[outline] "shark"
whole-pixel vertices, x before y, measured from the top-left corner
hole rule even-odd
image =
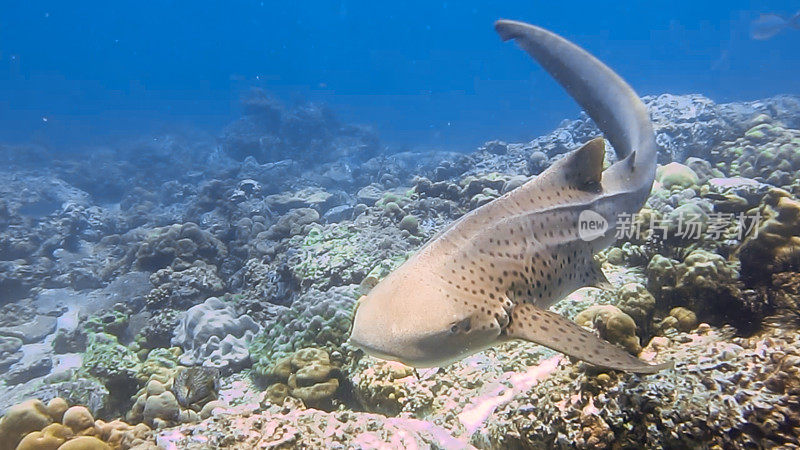
[[[416,368],[442,367],[507,340],[520,339],[536,343],[599,367],[638,373],[654,373],[673,366],[672,362],[651,365],[547,308],[570,293],[584,286],[609,287],[608,282],[593,255],[616,241],[615,230],[619,218],[638,212],[651,191],[656,169],[657,145],[648,112],[637,94],[619,75],[579,46],[548,30],[518,21],[498,20],[494,28],[504,41],[513,40],[549,73],[588,114],[614,148],[618,160],[604,170],[605,138],[598,136],[569,153],[523,185],[455,220],[356,302],[349,343],[380,359],[394,360]]]

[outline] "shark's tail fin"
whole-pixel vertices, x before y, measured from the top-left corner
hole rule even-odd
[[[657,146],[647,110],[637,95],[627,83],[603,63],[581,48],[559,36],[544,29],[521,22],[500,20],[495,23],[495,28],[503,40],[513,39],[536,60],[543,66],[592,118],[614,147],[620,160],[625,158],[632,169],[630,176],[640,181],[643,188],[654,176]]]
[[[793,15],[791,17],[788,22],[790,27],[794,28],[795,29],[800,29],[800,10]]]

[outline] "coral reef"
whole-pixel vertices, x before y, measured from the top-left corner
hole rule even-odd
[[[94,333],[89,335],[86,351],[83,356],[80,372],[95,378],[101,382],[112,395],[109,399],[111,404],[107,408],[118,408],[118,404],[127,402],[127,398],[138,388],[137,374],[141,369],[141,362],[135,352],[118,342],[115,336],[105,333]]]
[[[166,307],[184,309],[195,305],[212,296],[222,295],[224,287],[224,283],[219,277],[216,266],[210,265],[201,260],[197,260],[187,267],[177,269],[170,267],[160,269],[151,275],[150,280],[155,287],[146,297],[147,306],[151,309],[161,309]]]
[[[408,248],[398,228],[376,230],[371,228],[363,228],[352,223],[342,223],[329,225],[311,227],[306,235],[301,238],[297,236],[289,241],[289,246],[300,250],[289,261],[294,279],[303,288],[311,288],[325,290],[333,286],[360,284],[369,272],[384,259],[400,259]],[[388,201],[387,205],[393,205],[399,209],[396,203]]]
[[[660,308],[665,311],[677,306],[685,307],[697,315],[699,320],[717,324],[729,323],[744,331],[751,331],[758,326],[758,321],[766,312],[765,308],[761,305],[748,301],[743,292],[743,287],[739,279],[738,262],[729,261],[717,254],[702,250],[693,250],[681,262],[658,255],[653,257],[647,267],[649,279],[648,288],[656,298]]]
[[[315,163],[331,161],[349,157],[366,158],[376,153],[380,147],[377,136],[366,128],[340,123],[331,110],[323,105],[307,104],[288,109],[270,97],[263,90],[253,89],[243,100],[245,115],[229,125],[223,133],[222,146],[226,153],[239,161],[250,155],[262,163],[287,159],[293,159],[307,163]]]
[[[691,188],[697,186],[699,182],[699,178],[694,170],[682,164],[672,162],[658,168],[656,174],[656,179],[665,189],[670,190],[675,188],[682,189]]]
[[[768,280],[772,273],[787,271],[800,271],[800,202],[792,197],[787,192],[775,189],[767,193],[759,209],[761,220],[760,224],[741,246],[739,256],[741,263],[743,278],[752,283],[758,280]]]
[[[332,364],[329,354],[324,350],[312,347],[299,349],[291,355],[278,360],[265,371],[264,379],[269,385],[265,392],[266,396],[273,404],[282,405],[286,396],[290,396],[300,400],[306,405],[310,407],[329,410],[334,407],[334,399],[339,388],[339,368]]]
[[[351,311],[356,301],[358,285],[333,288],[326,292],[311,290],[296,299],[291,306],[280,311],[274,321],[253,339],[250,348],[254,371],[261,376],[266,375],[268,370],[277,360],[305,347],[318,347],[331,352],[341,352],[341,346],[346,341],[352,321]]]
[[[37,450],[110,450],[138,448],[143,449],[154,448],[145,442],[150,432],[149,428],[142,424],[133,426],[121,421],[106,422],[101,420],[95,420],[90,411],[81,405],[71,406],[63,399],[56,397],[45,404],[35,399],[18,404],[9,409],[0,421],[0,449]]]
[[[643,210],[630,220],[637,233],[597,256],[613,289],[582,288],[551,307],[650,362],[676,361],[675,369],[648,376],[603,370],[527,342],[508,341],[442,368],[416,370],[399,363],[377,360],[346,344],[356,301],[437,232],[470,211],[524,184],[576,147],[601,133],[587,115],[563,122],[551,132],[525,143],[490,141],[471,152],[437,150],[384,152],[372,131],[342,123],[326,108],[315,105],[284,106],[257,91],[243,101],[244,116],[226,128],[218,140],[168,134],[103,149],[58,153],[34,146],[0,146],[0,402],[0,449],[306,448],[789,448],[798,446],[800,287],[800,164],[800,98],[788,96],[743,103],[717,104],[702,95],[645,97],[659,145],[657,180]],[[760,221],[742,232],[739,216],[760,216]],[[696,216],[696,235],[680,234]]]
[[[135,255],[134,266],[142,270],[154,271],[170,266],[174,269],[183,270],[197,259],[214,264],[219,263],[227,254],[225,244],[211,234],[200,229],[196,224],[190,222],[155,229],[147,235],[136,251]]]
[[[248,344],[254,335],[258,332],[260,327],[248,316],[238,316],[232,307],[215,297],[211,297],[201,304],[192,307],[184,313],[176,332],[172,343],[183,348],[185,352],[180,357],[181,363],[185,365],[200,365],[217,369],[228,372],[246,366],[249,362]]]
[[[734,140],[724,142],[712,149],[711,154],[719,169],[732,176],[736,175],[752,179],[786,189],[792,189],[791,185],[796,181],[796,174],[800,168],[800,130],[787,128],[764,114],[755,118],[752,123],[752,127],[741,136]]]

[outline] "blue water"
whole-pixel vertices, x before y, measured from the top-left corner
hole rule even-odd
[[[279,2],[249,1],[221,2],[198,1],[118,2],[5,1],[0,8],[0,142],[41,142],[61,150],[108,139],[144,135],[189,127],[213,134],[239,115],[239,98],[249,87],[260,86],[287,102],[311,100],[328,102],[344,120],[374,125],[383,141],[398,147],[467,150],[488,139],[523,140],[549,130],[564,118],[575,117],[580,110],[529,58],[496,36],[491,23],[499,17],[518,19],[545,26],[582,45],[619,72],[642,94],[701,92],[717,101],[750,100],[780,93],[800,93],[800,30],[786,30],[768,41],[753,41],[748,34],[748,25],[760,12],[792,13],[800,8],[800,1],[662,1],[588,2],[513,1],[484,3],[473,1],[421,1],[387,2],[343,0],[333,1]]]

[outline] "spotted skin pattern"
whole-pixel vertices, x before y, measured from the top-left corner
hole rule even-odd
[[[567,154],[538,176],[514,190],[456,220],[357,302],[350,342],[376,356],[420,367],[442,366],[508,339],[523,339],[546,346],[601,367],[649,374],[668,367],[670,363],[653,365],[634,357],[546,308],[580,287],[608,284],[592,256],[615,241],[616,216],[638,212],[650,192],[655,173],[657,147],[649,115],[635,92],[614,72],[580,47],[546,30],[523,23],[503,20],[496,23],[496,29],[504,40],[515,40],[555,78],[592,118],[614,147],[619,160],[604,171],[605,141],[600,136]],[[587,211],[607,222],[607,227],[587,240],[580,232],[582,214]]]

